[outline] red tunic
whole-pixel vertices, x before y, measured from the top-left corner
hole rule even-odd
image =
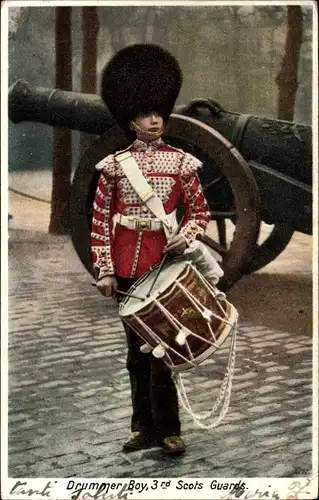
[[[150,231],[140,231],[129,229],[119,224],[113,225],[113,218],[115,214],[119,214],[144,219],[154,219],[155,217],[145,204],[143,204],[125,176],[120,164],[116,162],[114,155],[109,155],[95,166],[100,174],[93,207],[93,213],[91,237],[91,252],[96,278],[100,279],[107,275],[115,275],[121,277],[139,277],[152,266],[161,260],[166,240],[164,230]],[[198,159],[183,151],[166,145],[161,138],[149,143],[145,143],[137,139],[128,149],[132,154],[140,169],[162,202],[166,213],[172,213],[177,207],[178,201],[181,196],[185,210],[185,214],[181,231],[188,243],[194,240],[199,234],[203,234],[210,219],[210,211],[202,190],[197,173],[201,163]]]

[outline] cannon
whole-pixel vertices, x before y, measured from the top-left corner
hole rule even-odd
[[[203,239],[221,256],[225,274],[222,285],[225,290],[233,285],[242,275],[259,269],[274,259],[286,247],[294,231],[312,235],[312,130],[310,126],[226,111],[215,100],[197,99],[186,105],[176,106],[166,129],[165,140],[173,145],[190,152],[202,160],[204,167],[200,175],[205,192],[218,232],[218,242],[209,230]],[[90,229],[90,217],[97,178],[93,167],[101,158],[128,145],[127,139],[115,124],[111,115],[99,96],[31,86],[27,81],[19,80],[9,89],[9,118],[15,123],[28,120],[85,132],[101,136],[86,151],[81,159],[74,176],[71,197],[72,240],[79,257],[91,273],[91,267],[88,244],[88,233]],[[261,220],[275,227],[263,243],[257,244]],[[229,240],[229,223],[233,223],[234,231]]]

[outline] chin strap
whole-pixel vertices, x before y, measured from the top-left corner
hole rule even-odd
[[[159,137],[163,134],[164,128],[162,127],[159,131],[155,132],[145,130],[140,127],[133,121],[131,121],[131,124],[135,131],[140,132],[147,135],[154,137]]]

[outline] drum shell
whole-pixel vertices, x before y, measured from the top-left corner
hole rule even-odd
[[[189,369],[198,364],[212,354],[225,339],[231,328],[229,324],[229,318],[234,316],[234,307],[224,298],[218,298],[218,290],[211,287],[191,265],[186,265],[179,277],[172,283],[150,303],[140,308],[137,313],[122,317],[123,321],[131,328],[148,344],[153,348],[162,343],[168,347],[162,360],[170,367],[177,370]],[[187,337],[187,345],[180,346],[175,340],[179,329],[171,323],[170,316],[171,314],[174,318],[191,332]],[[203,317],[201,312],[205,308],[213,313],[210,322]],[[138,284],[136,284],[132,293],[138,293]],[[196,308],[197,300],[202,307]],[[211,328],[214,333],[215,339],[212,335]]]

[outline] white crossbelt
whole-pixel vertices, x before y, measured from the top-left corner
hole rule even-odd
[[[121,164],[123,171],[131,185],[138,195],[143,203],[144,203],[155,216],[158,219],[162,222],[166,236],[168,237],[176,230],[177,226],[176,218],[169,217],[166,213],[162,202],[158,196],[154,191],[143,175],[131,153],[126,151],[115,155],[115,159]]]

